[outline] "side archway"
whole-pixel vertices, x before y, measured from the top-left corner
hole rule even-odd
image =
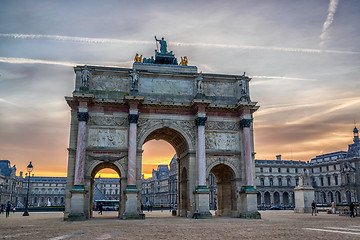
[[[210,171],[215,175],[216,179],[217,189],[217,210],[218,216],[232,216],[232,212],[236,210],[237,206],[236,205],[236,193],[235,174],[231,167],[227,165],[223,164],[215,165]]]

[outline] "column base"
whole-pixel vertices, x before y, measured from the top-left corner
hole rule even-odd
[[[85,189],[83,185],[74,185],[71,191],[72,194],[70,202],[70,212],[67,218],[68,221],[82,221],[87,219],[87,218],[84,211],[85,202],[85,195],[87,191]]]
[[[70,213],[67,218],[66,220],[69,221],[82,221],[86,220],[86,217],[84,213]]]
[[[246,185],[241,187],[240,194],[240,198],[241,202],[240,211],[238,217],[242,218],[257,219],[261,219],[261,215],[258,211],[257,206],[257,192],[258,192],[254,186]]]
[[[198,186],[194,192],[196,204],[195,203],[196,208],[193,213],[193,218],[197,218],[201,219],[212,218],[212,215],[209,210],[209,192],[210,192],[207,186]]]
[[[122,219],[126,220],[135,219],[139,219],[140,217],[138,210],[138,201],[137,197],[138,193],[138,188],[137,190],[136,185],[128,185],[125,190],[126,201],[125,204],[125,210],[122,216]]]

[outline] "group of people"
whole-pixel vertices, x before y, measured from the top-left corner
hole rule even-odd
[[[357,212],[357,210],[354,203],[352,201],[349,206],[350,216],[351,218],[355,218],[355,212]],[[315,201],[316,200],[314,200],[311,205],[312,209],[312,217],[313,215],[317,216],[317,207]],[[335,207],[335,203],[333,201],[332,206],[332,213],[335,213],[336,209]]]
[[[4,214],[4,210],[5,211],[6,217],[7,218],[9,217],[11,209],[13,210],[13,213],[15,213],[16,209],[16,207],[11,205],[10,201],[8,201],[6,205],[2,204],[1,207],[0,214]]]

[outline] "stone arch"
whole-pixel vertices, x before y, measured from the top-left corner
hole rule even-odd
[[[284,192],[283,195],[283,202],[284,206],[288,206],[289,204],[289,196],[288,192]]]
[[[274,205],[279,206],[280,204],[280,196],[279,192],[274,192]]]
[[[234,174],[234,178],[236,179],[240,178],[240,172],[236,170],[236,167],[230,162],[226,160],[223,160],[219,158],[217,161],[215,161],[212,163],[207,167],[206,176],[208,176],[213,168],[218,165],[219,165],[223,164],[228,166],[229,167],[230,167]]]
[[[218,216],[231,216],[233,211],[236,211],[237,208],[236,203],[236,192],[235,173],[231,167],[225,164],[218,164],[211,169],[211,172],[215,175],[217,182],[217,210]]]
[[[266,206],[270,206],[271,204],[271,200],[270,193],[269,192],[265,192],[264,195],[264,202]]]
[[[122,174],[121,168],[122,169],[121,165],[117,162],[110,162],[98,161],[94,161],[88,169],[87,173],[91,180],[90,182],[89,201],[88,206],[89,204],[89,214],[91,219],[93,216],[93,204],[94,184],[95,180],[94,179],[96,175],[100,170],[105,169],[111,169],[115,171],[119,176],[120,180],[123,175],[120,174]],[[122,200],[121,196],[119,196],[119,206],[121,206],[121,200]],[[121,207],[119,207],[118,215],[120,216],[121,214]],[[121,183],[119,183],[119,189],[121,189]]]
[[[107,168],[109,168],[117,172],[120,178],[126,176],[126,173],[123,166],[121,165],[119,161],[111,162],[106,162],[98,160],[93,160],[86,169],[85,176],[88,177],[95,177],[96,174],[96,173],[102,169]],[[93,176],[92,176],[94,172],[95,170],[95,175]]]
[[[181,152],[188,151],[195,151],[195,145],[191,139],[193,138],[187,134],[184,130],[174,124],[168,124],[162,123],[151,126],[142,133],[140,132],[139,140],[137,146],[138,149],[141,149],[143,145],[148,141],[155,139],[161,139],[167,142],[173,146],[179,157]]]
[[[335,194],[336,196],[336,201],[337,203],[341,203],[342,202],[341,193],[338,191],[337,190]]]

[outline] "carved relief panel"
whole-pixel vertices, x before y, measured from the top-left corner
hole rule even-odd
[[[115,129],[93,128],[89,128],[87,143],[88,147],[100,147],[121,148],[125,148],[127,147],[128,139],[128,135],[127,130]]]
[[[239,148],[239,138],[238,133],[222,132],[215,132],[207,131],[205,137],[205,145],[206,149],[227,150],[238,150]]]

